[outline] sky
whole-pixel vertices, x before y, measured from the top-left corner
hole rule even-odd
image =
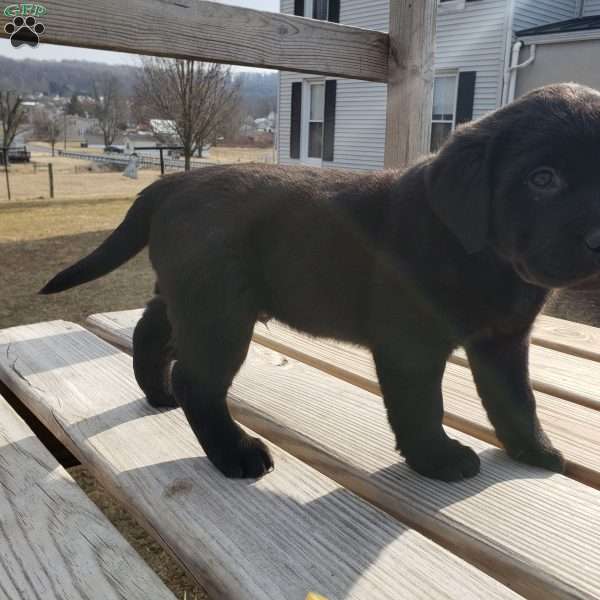
[[[28,58],[40,60],[83,60],[116,64],[126,64],[135,65],[139,62],[137,56],[129,54],[111,52],[41,44],[38,48],[34,49],[24,46],[18,49],[13,48],[8,40],[0,38],[0,55],[11,58],[22,59]],[[219,0],[220,3],[274,12],[279,12],[279,0]]]

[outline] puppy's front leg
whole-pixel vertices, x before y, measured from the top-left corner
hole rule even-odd
[[[564,472],[564,461],[560,452],[554,448],[542,429],[536,414],[536,401],[529,381],[528,368],[529,340],[527,331],[513,336],[499,336],[473,341],[466,345],[466,349],[478,392],[499,440],[501,441],[510,456],[516,460],[558,472]]]
[[[479,458],[473,450],[448,437],[442,425],[443,413],[443,403],[441,387],[448,352],[436,351],[429,348],[417,352],[417,345],[404,344],[402,348],[379,349],[373,353],[390,425],[396,437],[397,447],[411,468],[425,476],[446,481],[454,481],[473,476],[479,472],[480,464]],[[410,355],[403,355],[406,347],[413,350]]]

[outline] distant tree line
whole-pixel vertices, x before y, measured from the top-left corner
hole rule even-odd
[[[12,90],[21,95],[41,93],[53,96],[72,97],[74,93],[80,98],[85,96],[93,97],[94,83],[108,77],[116,79],[124,97],[133,97],[142,66],[112,65],[72,60],[55,61],[25,60],[16,60],[0,56],[0,90]],[[277,99],[277,74],[272,72],[257,72],[239,71],[230,75],[239,85],[239,93],[241,102],[240,109],[255,118],[266,117],[271,110],[275,110]]]

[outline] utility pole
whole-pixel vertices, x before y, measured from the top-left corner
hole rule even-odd
[[[64,152],[68,151],[67,150],[67,116],[66,107],[64,110],[64,128],[63,126],[64,132]]]

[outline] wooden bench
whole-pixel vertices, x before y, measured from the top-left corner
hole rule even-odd
[[[157,600],[174,600],[174,597],[82,491],[68,474],[55,460],[27,426],[0,395],[0,597],[7,599],[79,600],[83,598]]]
[[[452,485],[427,480],[411,472],[395,453],[369,357],[361,350],[309,339],[277,324],[258,325],[248,359],[230,391],[231,408],[239,421],[268,440],[276,462],[275,471],[256,483],[225,480],[207,461],[180,411],[156,412],[146,404],[134,380],[129,355],[132,331],[141,311],[90,316],[87,326],[110,344],[75,324],[56,322],[19,327],[0,332],[0,378],[79,460],[133,513],[215,598],[274,598],[303,600],[311,590],[331,599],[472,598],[600,598],[600,506],[599,411],[564,398],[537,392],[541,416],[551,437],[568,456],[570,478],[516,464],[488,442],[493,436],[478,403],[467,368],[450,363],[445,383],[450,422],[462,430],[450,432],[476,449],[482,460],[482,472],[477,478]],[[592,340],[599,332],[563,322],[544,322],[535,331],[547,341],[546,351],[556,353],[555,360],[598,362],[588,345],[585,356],[575,350],[584,334]],[[20,472],[29,469],[18,456],[12,459]],[[550,345],[558,336],[560,347]]]

